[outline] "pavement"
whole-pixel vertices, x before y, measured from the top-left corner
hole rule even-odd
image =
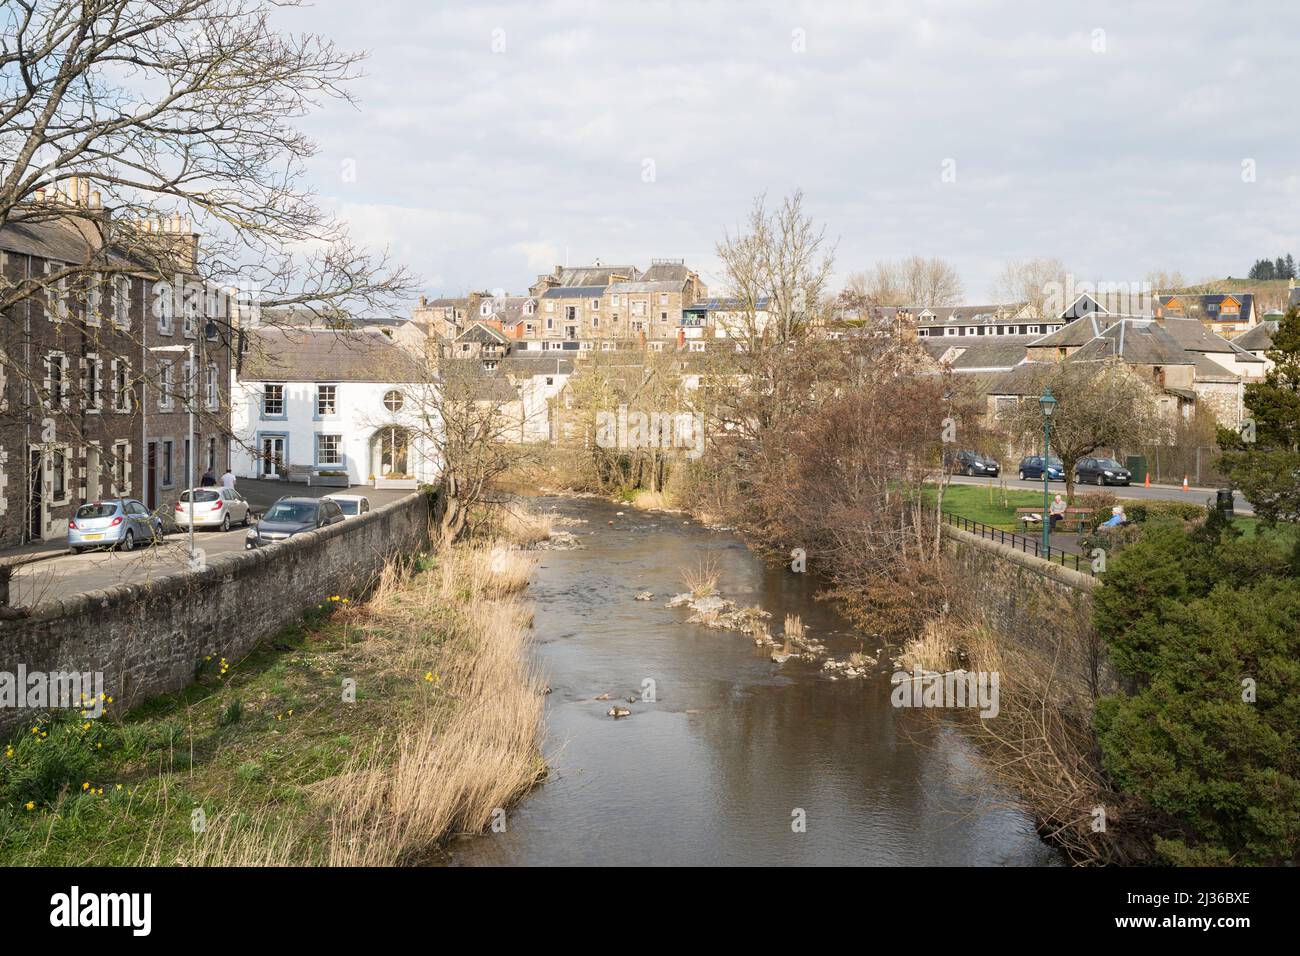
[[[1188,491],[1183,491],[1181,486],[1153,484],[1148,488],[1140,484],[1132,484],[1127,486],[1107,486],[1103,489],[1093,485],[1076,485],[1076,494],[1104,490],[1114,493],[1118,498],[1142,500],[1162,500],[1179,501],[1201,505],[1213,503],[1218,489],[1192,486]],[[1008,489],[1042,491],[1043,485],[1041,479],[1021,481],[1013,475],[1002,478],[988,478],[951,476],[951,484],[992,485],[999,488],[1004,481]],[[1237,515],[1253,515],[1253,508],[1240,493],[1234,493],[1234,510]],[[1053,494],[1065,491],[1064,481],[1053,481],[1050,488]]]
[[[71,555],[64,541],[45,542],[24,548],[6,550],[0,559],[17,564],[10,585],[10,605],[25,608],[124,583],[144,583],[186,567],[189,532],[173,532],[166,535],[162,543],[128,552],[97,550]],[[366,486],[355,486],[347,489],[318,487],[271,481],[239,480],[236,488],[250,503],[255,514],[262,513],[279,498],[287,495],[316,498],[331,494],[358,494],[367,496],[373,509],[412,494],[409,490],[379,490]],[[195,548],[210,557],[244,549],[246,529],[237,527],[227,532],[195,529]]]

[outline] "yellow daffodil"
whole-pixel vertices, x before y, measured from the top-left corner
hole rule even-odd
[[[29,801],[25,806],[28,811],[34,810],[35,806],[34,801]]]
[[[82,787],[83,791],[85,791],[89,789],[90,785],[88,782],[83,782]]]

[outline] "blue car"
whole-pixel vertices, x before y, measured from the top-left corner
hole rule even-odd
[[[1018,475],[1020,479],[1027,480],[1041,479],[1043,475],[1043,457],[1034,455],[1023,458],[1018,467]],[[1064,481],[1065,477],[1062,460],[1054,456],[1048,458],[1047,471],[1049,481]]]

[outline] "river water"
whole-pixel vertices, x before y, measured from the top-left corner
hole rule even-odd
[[[713,531],[680,516],[634,511],[592,499],[541,498],[540,507],[587,523],[569,527],[584,543],[579,550],[544,552],[528,593],[535,605],[536,653],[552,690],[547,700],[548,780],[510,811],[503,831],[453,841],[443,861],[455,865],[772,865],[1057,865],[1061,858],[1036,838],[1030,817],[982,775],[967,742],[940,718],[891,706],[887,656],[869,678],[830,680],[816,663],[794,660],[778,666],[746,636],[686,623],[690,610],[664,608],[669,597],[684,590],[681,573],[709,551],[720,560],[722,596],[769,610],[774,635],[787,613],[795,613],[836,658],[861,649],[875,657],[880,641],[863,642],[829,602],[814,600],[815,580],[763,562],[732,533]],[[606,692],[633,713],[618,721],[606,715],[612,702],[592,699]],[[654,681],[655,703],[640,700],[646,679]],[[634,599],[643,589],[656,595],[650,603]]]

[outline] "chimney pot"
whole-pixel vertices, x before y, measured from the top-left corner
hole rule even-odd
[[[35,190],[34,197],[36,202],[40,203],[44,203],[46,193],[44,188],[39,188]]]
[[[102,199],[101,194],[97,189],[90,192],[90,207],[96,209],[100,208],[102,204]]]

